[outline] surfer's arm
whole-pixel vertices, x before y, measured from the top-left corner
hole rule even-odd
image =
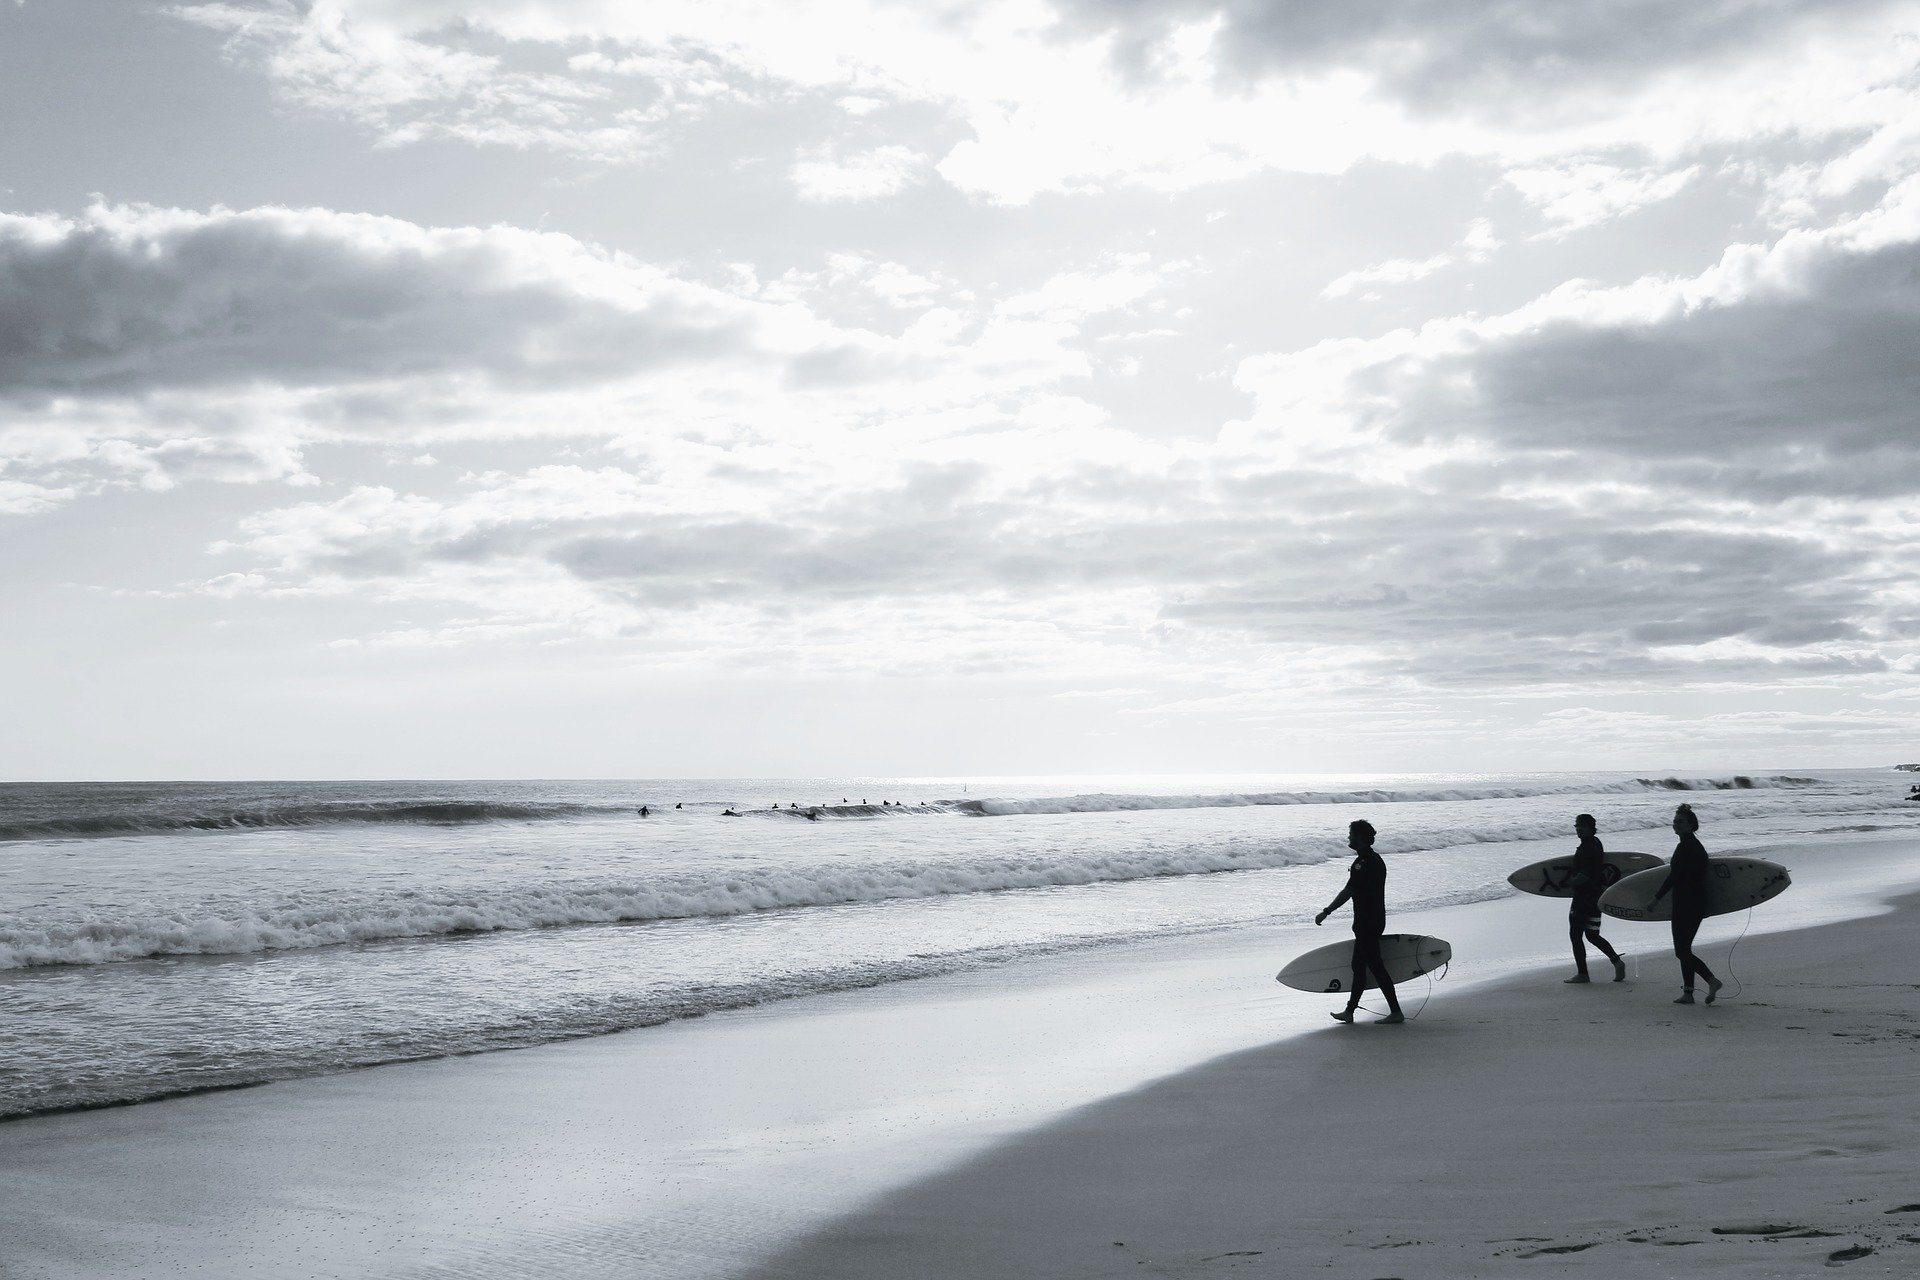
[[[1669,892],[1673,885],[1674,873],[1670,866],[1668,873],[1655,893],[1652,900],[1656,903],[1662,900]]]
[[[1330,915],[1353,897],[1354,890],[1353,879],[1350,874],[1348,882],[1334,900],[1315,917],[1316,924],[1320,924]]]

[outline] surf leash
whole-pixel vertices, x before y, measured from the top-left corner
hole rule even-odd
[[[1733,957],[1741,940],[1743,940],[1750,926],[1754,907],[1749,907],[1742,930],[1730,948],[1726,963],[1729,976],[1734,985],[1735,989],[1732,995],[1719,994],[1715,996],[1715,1002],[1738,999],[1744,991],[1744,985],[1738,977],[1734,967]]]
[[[1437,979],[1433,972],[1424,973],[1426,984],[1421,1005],[1413,1012],[1406,1015],[1406,1021],[1411,1022],[1418,1018],[1430,1000],[1434,983]],[[1444,964],[1436,977],[1444,978],[1450,968],[1451,961],[1449,958]],[[1385,1017],[1387,1012],[1376,1010],[1368,1006],[1359,1006],[1370,1014]]]

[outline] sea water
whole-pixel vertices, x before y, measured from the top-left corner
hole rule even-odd
[[[1913,775],[1883,769],[1641,777],[1630,773],[1230,777],[41,784],[0,785],[0,1118],[639,1028],[729,1008],[1008,962],[1023,956],[1312,916],[1342,882],[1348,821],[1371,819],[1390,867],[1391,911],[1506,895],[1506,872],[1541,855],[1525,842],[1571,838],[1572,815],[1593,812],[1610,847],[1666,854],[1674,801],[1694,804],[1710,851],[1920,828],[1920,805],[1905,800]]]

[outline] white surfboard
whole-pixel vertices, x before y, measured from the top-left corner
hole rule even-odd
[[[1534,863],[1513,872],[1508,878],[1510,884],[1521,891],[1545,897],[1572,898],[1574,890],[1566,883],[1573,873],[1574,861],[1570,855]],[[1636,852],[1607,852],[1603,853],[1601,888],[1607,888],[1629,875],[1664,865],[1664,859],[1654,855]]]
[[[1344,992],[1351,989],[1353,941],[1349,939],[1309,951],[1289,963],[1277,976],[1277,981],[1294,989],[1313,993]],[[1396,983],[1428,973],[1450,961],[1452,947],[1444,940],[1430,936],[1407,934],[1386,934],[1381,937],[1381,954],[1390,979]],[[1374,982],[1370,973],[1369,986]]]
[[[1732,856],[1707,859],[1707,916],[1737,912],[1770,900],[1786,890],[1792,881],[1786,867],[1763,859]],[[1668,873],[1668,868],[1660,867],[1625,877],[1603,894],[1600,904],[1602,912],[1624,920],[1643,921],[1664,921],[1672,918],[1672,893],[1655,903],[1654,896]]]

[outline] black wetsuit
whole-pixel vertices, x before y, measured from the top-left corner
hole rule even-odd
[[[1604,847],[1597,837],[1583,837],[1574,856],[1572,873],[1567,883],[1573,890],[1569,922],[1571,943],[1578,974],[1588,974],[1585,942],[1590,942],[1618,966],[1620,956],[1600,934],[1601,917],[1599,900],[1606,887],[1605,876]]]
[[[1682,968],[1683,986],[1692,991],[1696,975],[1711,984],[1717,980],[1708,968],[1692,951],[1692,944],[1706,914],[1707,880],[1707,852],[1693,833],[1681,835],[1671,860],[1669,874],[1655,894],[1655,902],[1672,892],[1672,933],[1674,950]]]
[[[1397,993],[1386,969],[1379,945],[1385,928],[1385,901],[1386,866],[1383,859],[1369,848],[1356,856],[1350,866],[1348,883],[1327,910],[1329,914],[1350,900],[1353,905],[1353,931],[1355,936],[1349,1008],[1356,1007],[1368,984],[1367,976],[1370,971],[1393,1011],[1398,1011]]]

